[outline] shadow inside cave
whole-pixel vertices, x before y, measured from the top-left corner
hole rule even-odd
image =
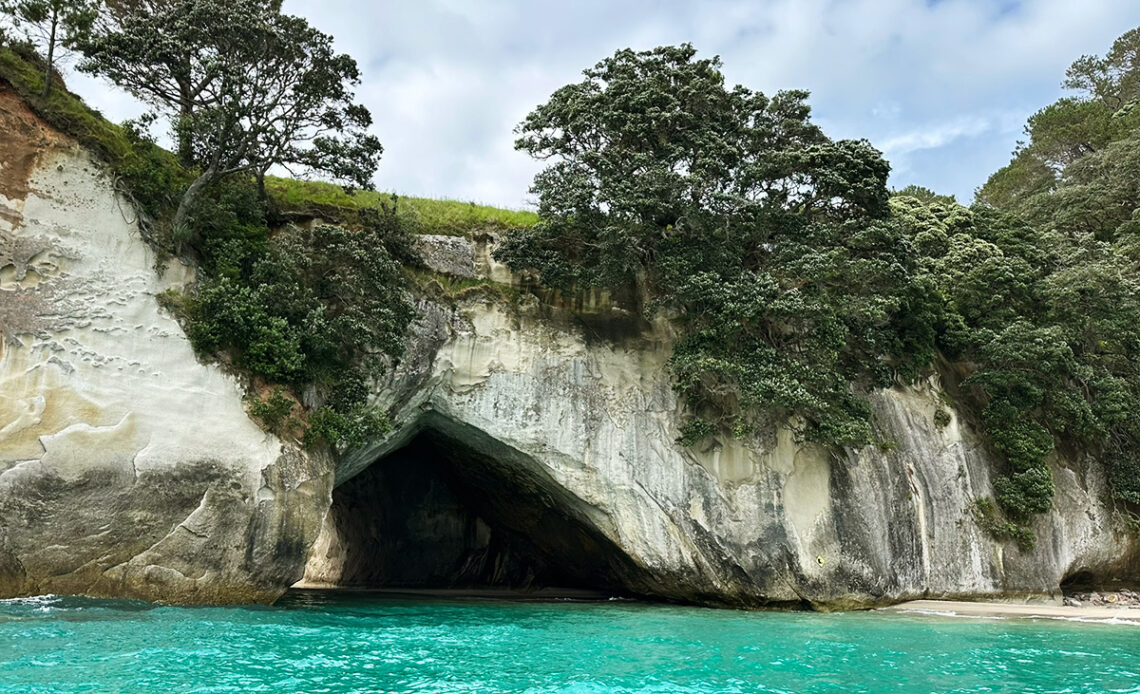
[[[593,523],[589,506],[554,481],[540,464],[473,428],[450,421],[425,426],[403,447],[379,459],[335,488],[325,534],[332,534],[314,579],[323,584],[352,589],[497,591],[605,596],[638,596],[640,568]],[[313,563],[306,580],[313,580]]]

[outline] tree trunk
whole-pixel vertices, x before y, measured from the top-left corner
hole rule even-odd
[[[191,126],[193,115],[193,106],[187,103],[182,103],[180,106],[179,121],[177,129],[178,145],[178,157],[181,164],[188,169],[194,167],[193,140]]]
[[[44,100],[50,95],[54,74],[54,57],[56,45],[56,39],[59,20],[59,11],[53,7],[51,17],[51,25],[49,38],[43,90],[41,95]]]
[[[192,89],[190,82],[185,79],[179,79],[179,119],[177,124],[178,156],[181,164],[186,168],[190,168],[194,166],[192,127],[194,108]],[[189,63],[188,58],[183,63]]]
[[[217,170],[211,167],[201,174],[188,188],[181,199],[173,220],[173,237],[176,253],[181,253],[183,244],[191,240],[194,234],[189,225],[190,213],[204,189],[217,179]]]

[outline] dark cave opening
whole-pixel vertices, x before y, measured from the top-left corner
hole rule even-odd
[[[533,591],[585,591],[600,595],[635,595],[629,587],[639,571],[632,561],[592,523],[588,506],[561,487],[535,462],[478,432],[450,422],[451,434],[427,427],[398,450],[378,460],[334,490],[330,516],[337,535],[338,587],[418,590],[439,589]]]
[[[1063,595],[1070,595],[1078,592],[1093,591],[1100,589],[1102,583],[1093,572],[1086,570],[1081,570],[1071,573],[1063,578],[1060,585]]]

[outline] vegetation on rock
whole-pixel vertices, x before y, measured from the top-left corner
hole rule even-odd
[[[1140,29],[1123,36],[1105,58],[1082,58],[1071,67],[1066,85],[1086,92],[1042,110],[1029,121],[1030,139],[981,191],[973,208],[918,186],[887,194],[887,165],[866,142],[830,141],[810,122],[804,92],[764,95],[724,84],[718,59],[698,59],[690,45],[643,52],[621,51],[585,72],[586,79],[558,90],[520,125],[517,147],[553,164],[535,178],[541,222],[511,235],[497,253],[502,260],[557,287],[636,286],[648,298],[647,309],[670,316],[682,335],[671,359],[678,387],[695,415],[678,440],[689,446],[718,431],[740,432],[762,415],[795,422],[810,440],[856,447],[872,441],[872,411],[860,393],[932,370],[940,358],[966,365],[963,406],[1008,464],[995,478],[996,505],[980,516],[1022,547],[1032,546],[1026,523],[1052,505],[1053,485],[1048,460],[1059,444],[1070,444],[1109,465],[1114,496],[1125,502],[1140,503],[1140,421],[1131,410],[1140,398],[1140,215],[1140,139],[1136,126],[1140,67],[1132,59],[1140,42]],[[949,425],[949,413],[938,411],[936,425]]]
[[[361,212],[389,207],[396,208],[402,227],[411,233],[468,236],[488,232],[505,232],[509,230],[533,226],[539,219],[534,212],[508,210],[467,202],[399,196],[370,190],[353,190],[337,185],[320,181],[290,179],[268,176],[266,180],[266,188],[274,204],[282,211],[321,218],[331,222],[354,224],[359,223]]]
[[[999,500],[1014,513],[1032,512],[1044,505],[1045,487],[1039,462],[1059,438],[1093,454],[1108,466],[1114,495],[1123,502],[1140,503],[1140,420],[1133,411],[1140,398],[1140,127],[1140,61],[1140,27],[1122,35],[1104,57],[1084,56],[1070,66],[1063,86],[1078,92],[1036,113],[1025,128],[1029,140],[1019,146],[1010,164],[992,176],[977,194],[981,204],[1015,215],[1022,222],[995,241],[1006,256],[1024,263],[1016,272],[1017,289],[1008,281],[995,301],[1006,301],[1007,323],[999,333],[995,323],[978,351],[985,361],[974,379],[994,401],[987,408],[1006,434],[995,439],[1012,463],[1014,475],[998,485]]]
[[[537,157],[557,161],[534,179],[541,220],[534,228],[511,234],[496,255],[516,269],[535,269],[545,283],[559,287],[644,285],[652,308],[669,312],[683,331],[670,362],[679,388],[697,414],[727,425],[755,413],[798,417],[808,439],[859,446],[871,442],[870,410],[858,390],[889,384],[896,370],[909,372],[931,356],[919,307],[926,288],[916,282],[914,257],[908,255],[902,227],[890,219],[886,182],[889,166],[866,141],[831,141],[810,121],[805,92],[783,92],[771,97],[740,87],[726,88],[718,59],[699,59],[690,45],[641,52],[621,51],[585,72],[586,80],[561,88],[520,125],[517,146]]]

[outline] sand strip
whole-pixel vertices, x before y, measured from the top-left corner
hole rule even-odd
[[[1034,618],[1117,623],[1140,626],[1140,608],[1110,607],[1073,607],[1057,605],[978,602],[967,602],[932,600],[917,600],[903,603],[882,609],[889,612],[965,617],[1002,618]]]

